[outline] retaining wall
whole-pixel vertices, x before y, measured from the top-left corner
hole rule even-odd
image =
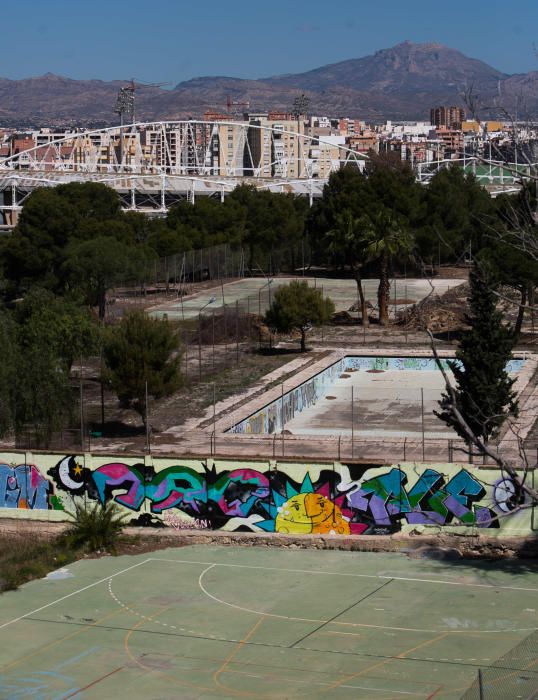
[[[338,535],[391,534],[399,531],[447,528],[519,535],[529,534],[532,527],[532,509],[522,509],[512,483],[497,470],[452,464],[417,464],[299,463],[286,461],[200,460],[165,457],[112,457],[103,455],[31,453],[0,453],[0,517],[63,521],[78,501],[103,504],[112,500],[130,516],[130,524],[190,530],[221,530],[231,532],[266,532],[298,535],[305,534]]]

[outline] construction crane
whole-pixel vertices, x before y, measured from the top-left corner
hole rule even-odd
[[[248,109],[250,106],[250,102],[246,101],[247,102],[233,101],[230,96],[227,96],[226,106],[227,108],[227,113],[230,114],[230,111],[232,107],[245,107]],[[235,115],[239,112],[235,111],[234,113]]]
[[[124,126],[124,118],[129,117],[134,125],[136,120],[136,102],[135,95],[137,90],[143,88],[163,87],[170,84],[169,82],[153,83],[148,83],[138,82],[132,78],[127,85],[120,88],[118,92],[116,103],[114,111],[120,116],[120,126]]]

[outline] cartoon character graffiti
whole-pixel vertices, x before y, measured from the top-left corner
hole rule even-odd
[[[295,489],[289,481],[286,485],[286,494],[273,490],[271,503],[264,503],[264,507],[271,518],[258,524],[263,530],[294,534],[361,534],[368,527],[364,523],[352,523],[353,512],[345,506],[345,496],[341,496],[332,501],[330,497],[330,484],[324,483],[315,490],[308,474],[301,484],[299,490]]]

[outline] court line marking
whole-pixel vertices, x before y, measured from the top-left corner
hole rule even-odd
[[[160,669],[153,668],[142,663],[142,661],[134,655],[129,646],[129,640],[131,636],[146,620],[142,619],[128,630],[124,638],[124,650],[128,657],[140,668],[149,672],[148,675],[155,674],[176,685],[182,685],[199,690],[202,690],[211,692],[215,689],[211,687],[206,687],[192,683],[188,681],[174,678],[164,671]],[[154,617],[167,611],[173,605],[170,605],[155,613]]]
[[[148,559],[133,565],[101,579],[63,596],[51,602],[17,617],[7,622],[0,625],[0,630],[43,610],[53,606],[62,601],[72,597],[117,576],[121,575],[131,570],[149,562],[152,559]]]
[[[255,633],[258,628],[264,621],[265,619],[262,615],[244,637],[238,642],[232,651],[217,670],[213,674],[213,680],[216,686],[238,697],[268,697],[267,694],[262,695],[255,693],[247,692],[230,688],[222,683],[220,680],[220,676],[225,673],[229,665],[242,648]]]
[[[218,637],[207,633],[203,634],[196,630],[189,629],[155,619],[156,615],[148,616],[141,613],[122,602],[115,594],[112,587],[112,579],[109,579],[108,584],[108,591],[113,600],[123,609],[140,618],[158,625],[181,632],[185,632],[198,638],[202,637],[206,639],[213,639],[217,641],[222,641],[238,643],[241,640],[230,639]]]
[[[383,583],[367,594],[363,596],[358,600],[336,614],[331,618],[318,626],[295,642],[288,647],[293,648],[308,638],[321,630],[327,625],[335,621],[339,617],[358,605],[368,598],[378,593],[383,588],[390,584],[391,580],[390,580]]]
[[[122,612],[121,610],[115,610],[110,613],[89,624],[80,625],[80,629],[65,636],[59,639],[48,642],[31,652],[11,662],[0,667],[3,673],[8,669],[21,664],[29,659],[42,653],[46,650],[63,642],[93,627],[98,627],[104,621]]]
[[[152,558],[147,561],[157,561],[174,563],[208,565],[212,568],[216,566],[235,568],[241,568],[259,570],[309,574],[310,575],[326,575],[365,578],[437,584],[458,586],[463,587],[472,587],[529,592],[538,592],[538,588],[533,588],[487,584],[456,582],[439,579],[428,579],[368,574],[360,574],[329,571],[319,571],[274,567],[268,567],[214,562],[187,560],[180,560],[161,558]]]
[[[471,631],[477,634],[491,634],[495,633],[535,631],[538,628],[526,628],[494,630],[468,630],[464,629],[454,630],[425,629],[400,627],[383,625],[376,625],[361,623],[342,622],[335,620],[327,620],[304,618],[292,616],[281,615],[252,609],[237,605],[221,599],[210,593],[205,587],[203,583],[203,579],[206,573],[217,566],[226,566],[246,568],[268,568],[266,567],[243,567],[240,565],[234,565],[211,563],[207,568],[202,571],[198,579],[198,583],[199,587],[206,596],[218,603],[248,613],[292,621],[330,624],[350,627],[354,627],[423,633],[428,633],[435,634],[446,631],[451,634],[459,634]],[[358,577],[365,576],[369,578],[387,579],[391,580],[393,577],[383,576],[376,576],[345,574]],[[274,567],[270,570],[285,571],[294,571],[296,570],[280,569]],[[312,574],[317,573],[326,573],[313,571]],[[473,584],[460,584],[463,585],[475,585]],[[493,585],[487,587],[496,588]]]
[[[282,684],[288,683],[326,687],[332,685],[328,682],[296,679],[285,678],[271,674],[260,675],[244,672],[246,671],[237,670],[228,668],[226,671],[227,674],[231,674],[242,675],[253,678],[265,679],[269,679],[277,677],[280,679]],[[411,691],[393,690],[386,688],[373,688],[364,686],[348,685],[342,685],[338,687],[349,689],[362,689],[377,692],[389,692],[403,695],[416,696],[418,691]],[[310,672],[309,668],[306,672]]]

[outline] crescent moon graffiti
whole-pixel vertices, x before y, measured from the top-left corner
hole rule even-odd
[[[58,474],[60,479],[62,483],[67,489],[75,491],[83,487],[84,483],[83,481],[76,481],[71,478],[69,471],[69,460],[73,458],[70,457],[65,457],[61,462],[58,467]]]

